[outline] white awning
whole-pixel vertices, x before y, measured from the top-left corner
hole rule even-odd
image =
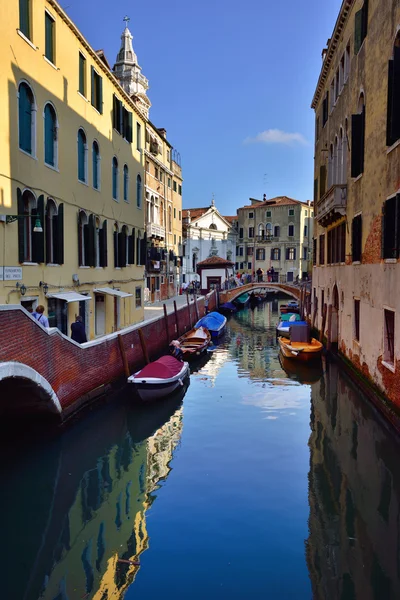
[[[66,301],[67,303],[74,302],[87,301],[91,299],[91,297],[89,296],[83,295],[76,292],[62,292],[58,293],[55,293],[47,294],[47,298],[55,298]]]
[[[94,289],[94,292],[99,293],[107,294],[109,295],[121,297],[122,298],[131,297],[134,295],[129,293],[114,289],[112,288],[107,287],[103,288],[100,288]]]

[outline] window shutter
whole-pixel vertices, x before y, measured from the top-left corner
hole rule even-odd
[[[319,190],[320,194],[319,197],[320,199],[325,195],[326,191],[326,165],[321,165],[320,168],[320,183]]]
[[[318,198],[318,179],[317,177],[314,181],[314,203],[316,203]]]
[[[54,62],[53,51],[53,20],[48,13],[45,13],[45,56],[52,62]]]
[[[289,260],[289,248],[286,248],[286,260]]]
[[[102,113],[103,115],[103,94],[102,77],[98,76],[98,104],[97,108],[101,115]]]
[[[45,162],[53,167],[55,163],[54,158],[54,149],[55,127],[54,116],[51,109],[48,104],[45,109]]]
[[[85,73],[86,61],[84,57],[83,57],[81,53],[79,53],[79,92],[83,95],[85,95]]]
[[[362,9],[362,37],[361,35],[362,41],[363,41],[367,35],[368,25],[368,0],[364,0],[364,3]]]
[[[32,99],[30,95],[30,92],[26,84],[21,84],[19,88],[19,147],[23,150],[31,154],[32,152]]]
[[[140,243],[140,265],[145,265],[146,263],[146,255],[147,237],[146,233],[145,231],[144,236]]]
[[[387,121],[386,142],[387,146],[391,146],[394,142],[392,134],[392,125],[394,108],[393,95],[394,61],[389,59],[388,64],[388,85],[387,108]]]
[[[400,48],[395,46],[394,50],[394,54],[393,67],[393,74],[391,96],[392,94],[391,111],[391,134],[392,144],[400,138],[400,116],[399,112],[400,94]]]
[[[396,233],[395,228],[396,220],[396,198],[394,197],[386,201],[384,207],[384,258],[396,258]]]
[[[107,221],[104,219],[102,227],[99,232],[99,251],[100,267],[107,267]]]
[[[127,130],[127,134],[126,138],[128,142],[132,143],[133,139],[133,117],[132,112],[127,112],[128,118]]]
[[[271,248],[270,255],[270,259],[273,260],[274,258],[274,249]]]
[[[116,231],[114,231],[113,236],[114,256],[114,268],[116,268],[119,266],[118,253],[118,232]]]
[[[60,204],[58,208],[57,225],[56,229],[57,233],[56,241],[56,245],[54,246],[55,250],[56,263],[60,265],[64,264],[64,211],[63,204]]]
[[[82,266],[90,266],[89,263],[89,252],[90,254],[89,247],[89,226],[90,225],[87,224],[83,225],[83,236],[84,256],[84,260],[82,260]]]
[[[87,249],[86,262],[86,266],[95,267],[95,224],[94,215],[92,214],[89,216],[89,220],[87,232],[88,233],[87,238]]]
[[[362,141],[363,114],[356,114],[352,116],[352,128],[351,137],[352,141],[351,152],[351,176],[356,177],[361,174],[361,167],[362,163],[361,159]]]
[[[117,129],[117,124],[116,126],[117,120],[117,99],[114,93],[113,98],[113,113],[112,117],[113,127],[115,129]]]
[[[119,266],[121,267],[125,267],[127,263],[126,248],[126,234],[124,229],[122,229],[118,236],[119,252]]]
[[[18,219],[18,243],[19,263],[23,263],[25,259],[25,255],[24,232],[24,219]],[[21,188],[17,188],[17,205],[18,215],[24,215],[24,203],[22,197],[22,193],[20,189]]]
[[[129,239],[129,263],[132,265],[136,264],[135,263],[135,228],[132,228],[132,234]]]
[[[21,32],[30,39],[29,13],[29,9],[28,0],[19,0],[20,27]]]
[[[83,266],[83,255],[82,238],[82,234],[84,231],[84,229],[80,222],[80,214],[78,211],[78,224],[77,222],[78,230],[78,262],[79,266]]]
[[[360,49],[362,42],[363,17],[363,9],[360,9],[355,15],[355,24],[354,47],[354,51],[355,55],[357,55]]]
[[[395,257],[399,259],[400,253],[400,195],[399,193],[396,197],[396,230],[395,234],[396,242],[396,252]]]
[[[96,106],[95,83],[95,73],[94,68],[95,67],[91,66],[91,102],[92,106]]]
[[[296,260],[296,248],[294,248],[293,251],[293,260]]]
[[[36,219],[33,216],[31,220],[32,230],[32,256],[33,262],[42,263],[44,262],[44,231],[40,233],[36,232],[33,232],[33,227],[34,229]],[[44,217],[44,195],[39,195],[37,202],[37,209],[36,213],[40,220],[43,230],[45,226]]]
[[[385,208],[386,202],[384,202],[382,207],[381,222],[381,259],[385,259]]]

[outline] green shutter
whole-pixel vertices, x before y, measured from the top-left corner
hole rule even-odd
[[[79,91],[82,95],[86,96],[86,91],[85,87],[86,79],[86,60],[84,56],[79,52]]]
[[[43,194],[38,197],[37,202],[37,209],[36,213],[38,218],[40,219],[40,223],[43,230],[41,233],[35,232],[33,230],[35,226],[36,222],[36,217],[32,216],[31,220],[32,232],[32,262],[43,263],[44,261],[44,229],[45,225],[44,218],[45,218],[44,211],[44,196]]]
[[[108,260],[107,257],[107,220],[103,220],[103,225],[100,231],[100,237],[99,241],[100,249],[100,266],[103,267],[107,267]]]
[[[93,214],[89,215],[87,244],[84,250],[88,252],[85,258],[86,267],[87,266],[95,267],[95,222]]]
[[[118,232],[114,230],[113,236],[114,254],[114,266],[116,269],[119,265],[118,252]]]
[[[20,31],[29,39],[31,39],[30,28],[30,4],[29,0],[19,0],[20,22]]]
[[[354,46],[354,51],[355,55],[357,55],[360,49],[363,39],[362,41],[363,19],[363,9],[360,9],[355,15],[355,23]]]
[[[352,128],[351,137],[352,141],[351,150],[351,177],[358,177],[362,172],[362,168],[363,158],[362,154],[363,148],[363,114],[356,114],[352,116]]]
[[[53,167],[55,164],[54,140],[55,136],[55,116],[51,107],[48,103],[45,108],[45,162]]]
[[[58,208],[57,227],[57,235],[55,249],[55,262],[60,265],[64,264],[64,213],[63,204],[60,204]]]
[[[96,106],[95,85],[95,73],[94,68],[95,67],[91,66],[91,102],[92,106]]]
[[[98,104],[97,108],[98,110],[102,115],[103,111],[103,94],[102,77],[98,76]]]
[[[126,138],[129,143],[132,143],[133,139],[133,117],[132,112],[128,112],[128,123],[127,138]]]
[[[320,168],[320,182],[319,197],[320,199],[325,195],[326,191],[326,174],[327,168],[326,170],[326,165],[321,165]]]
[[[49,14],[45,11],[45,55],[47,59],[54,63],[54,21]]]
[[[24,219],[20,218],[18,220],[18,244],[19,262],[22,263],[25,261],[25,254],[24,231]],[[21,188],[17,188],[17,211],[19,216],[24,215],[24,203],[22,197],[22,193],[20,189]]]
[[[27,84],[23,83],[19,87],[19,147],[26,152],[30,154],[32,153],[32,110],[33,98]]]

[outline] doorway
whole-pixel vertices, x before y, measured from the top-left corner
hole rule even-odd
[[[105,296],[100,294],[95,294],[95,335],[97,336],[105,334]]]
[[[79,315],[82,319],[82,321],[84,325],[87,338],[88,340],[89,338],[89,312],[88,301],[80,301],[79,304]],[[88,294],[89,293],[81,292],[81,294],[87,296]]]
[[[118,331],[120,328],[120,297],[118,296],[114,296],[114,331]]]
[[[294,278],[294,276],[293,272],[287,272],[287,282],[293,282]]]
[[[220,289],[221,281],[221,277],[215,277],[217,276],[211,277],[207,276],[207,290],[209,291],[216,288],[219,289]]]

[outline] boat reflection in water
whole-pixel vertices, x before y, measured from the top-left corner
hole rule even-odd
[[[279,353],[279,361],[282,368],[290,378],[295,380],[302,384],[310,384],[318,382],[323,373],[321,360],[308,363],[302,363],[291,360]]]
[[[186,388],[167,400],[149,407],[132,407],[129,390],[114,398],[112,405],[99,409],[55,439],[51,445],[47,439],[45,447],[34,443],[31,448],[18,448],[2,469],[2,479],[11,482],[0,500],[0,527],[7,545],[2,547],[2,598],[18,600],[96,598],[121,598],[141,566],[135,564],[149,544],[146,528],[146,512],[154,501],[160,482],[168,477],[175,448],[179,442],[183,425],[182,402]],[[24,532],[24,538],[18,537],[18,532]],[[20,466],[24,460],[27,467]]]
[[[306,544],[306,553],[314,598],[318,600],[358,599],[367,600],[387,600],[400,598],[400,492],[399,439],[387,427],[371,406],[341,373],[336,364],[329,364],[325,375],[316,383],[312,385],[311,435],[309,440],[310,454],[309,497],[309,537]]]

